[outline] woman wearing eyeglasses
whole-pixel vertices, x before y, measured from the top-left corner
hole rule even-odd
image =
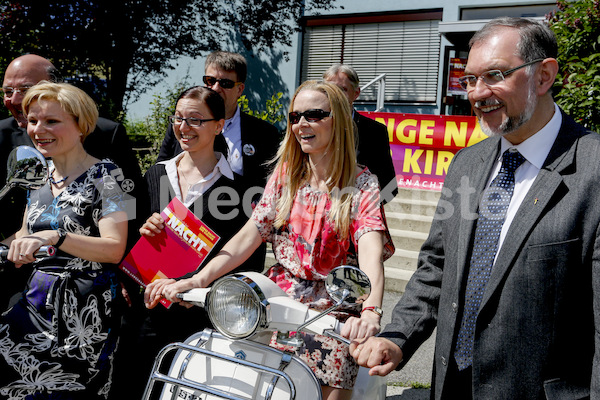
[[[232,171],[225,155],[214,150],[215,140],[223,140],[221,134],[225,120],[225,108],[223,98],[210,88],[195,86],[184,91],[177,100],[175,114],[169,118],[183,152],[171,159],[157,163],[146,172],[151,215],[140,229],[140,235],[154,236],[164,229],[166,223],[159,214],[175,196],[221,238],[205,260],[204,265],[248,220],[249,214],[245,213],[242,202],[245,191],[245,186],[241,177]],[[141,374],[137,389],[140,398],[152,364],[153,359],[162,347],[170,342],[179,341],[207,326],[210,322],[203,309],[196,307],[188,309],[174,305],[168,309],[161,306],[156,307],[157,301],[145,304],[149,310],[145,314],[140,340],[136,344],[136,370],[141,366],[148,370],[135,372]],[[158,279],[147,286],[146,293],[160,292],[165,285],[175,282],[175,279]],[[264,265],[251,258],[244,266],[244,270],[263,271]]]
[[[329,83],[308,81],[298,88],[291,103],[286,136],[278,152],[275,169],[267,184],[263,197],[253,212],[251,220],[225,245],[222,251],[195,276],[164,287],[162,293],[170,301],[180,301],[175,294],[197,287],[205,287],[238,266],[264,241],[271,241],[277,262],[266,274],[292,297],[318,310],[324,310],[333,304],[325,290],[324,279],[330,270],[342,264],[355,264],[367,273],[373,286],[371,294],[359,310],[346,310],[337,314],[340,319],[346,322],[342,334],[352,339],[367,337],[379,332],[384,285],[383,261],[393,255],[394,247],[386,225],[384,212],[379,203],[378,179],[364,167],[356,165],[354,129],[349,102],[338,87]],[[321,383],[325,399],[350,399],[358,367],[349,354],[347,346],[322,336],[304,334],[306,344],[300,355],[316,374]],[[156,301],[158,293],[147,293],[149,302]]]

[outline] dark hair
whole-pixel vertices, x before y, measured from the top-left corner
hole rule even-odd
[[[245,82],[247,75],[247,63],[245,58],[241,54],[223,51],[214,51],[207,56],[205,63],[205,70],[210,66],[214,66],[225,71],[232,71],[236,73],[237,79],[240,82]]]
[[[525,62],[529,62],[541,58],[557,58],[558,52],[557,40],[554,34],[546,24],[532,19],[516,17],[499,17],[491,20],[487,23],[477,32],[474,35],[469,42],[469,48],[472,48],[475,44],[488,38],[500,28],[505,27],[513,28],[518,30],[520,34],[520,39],[517,45],[516,54]]]
[[[177,99],[176,103],[185,98],[195,99],[205,103],[212,114],[212,117],[218,120],[225,119],[225,107],[223,98],[218,93],[211,89],[203,86],[194,86],[183,91]]]

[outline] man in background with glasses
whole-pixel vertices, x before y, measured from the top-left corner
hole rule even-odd
[[[382,200],[384,204],[392,200],[398,192],[396,174],[391,156],[388,131],[386,126],[368,117],[362,115],[353,108],[353,119],[356,124],[358,137],[357,144],[357,162],[368,167],[371,172],[377,176],[380,184]],[[355,69],[348,65],[342,64],[334,64],[323,73],[323,80],[336,85],[341,89],[347,98],[351,107],[360,94],[359,78]]]
[[[264,187],[269,170],[265,163],[273,159],[277,151],[281,138],[277,128],[265,121],[241,112],[237,103],[245,88],[245,83],[247,75],[247,66],[246,59],[240,54],[222,51],[215,51],[208,55],[205,62],[205,73],[202,79],[205,85],[219,93],[225,102],[226,120],[222,135],[225,140],[215,140],[215,150],[227,155],[228,161],[233,171],[243,176],[249,187]],[[169,125],[156,162],[170,159],[182,151],[175,137],[172,125]]]
[[[351,353],[361,365],[370,367],[372,374],[384,375],[403,366],[437,326],[432,399],[567,399],[600,398],[600,137],[577,124],[554,103],[551,90],[558,72],[556,37],[544,23],[522,18],[499,18],[489,22],[470,40],[470,51],[462,84],[487,139],[457,152],[448,171],[430,234],[421,250],[417,269],[393,312],[392,321],[377,337],[351,345]]]

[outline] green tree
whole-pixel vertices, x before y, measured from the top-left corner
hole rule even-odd
[[[99,93],[96,100],[100,102],[103,114],[114,118],[126,109],[128,102],[137,99],[139,95],[161,82],[167,72],[175,67],[180,56],[199,56],[218,49],[226,49],[239,40],[248,49],[259,53],[262,49],[270,49],[276,44],[291,45],[293,33],[299,29],[298,22],[306,11],[332,9],[333,0],[280,0],[276,1],[254,0],[129,0],[115,1],[93,0],[0,0],[0,51],[5,67],[8,60],[26,52],[37,53],[52,60],[65,76],[76,76],[88,81],[95,81]]]
[[[587,0],[565,1],[557,1],[558,11],[549,15],[548,20],[551,28],[557,36],[559,51],[558,61],[561,69],[557,78],[555,99],[558,105],[576,120],[589,129],[600,132],[600,0]]]
[[[134,144],[134,148],[138,149],[137,154],[141,169],[143,173],[156,162],[157,156],[169,123],[168,117],[175,114],[176,101],[179,95],[187,88],[191,86],[188,75],[161,94],[154,94],[153,99],[150,103],[150,113],[144,120],[129,120],[123,121],[129,137]]]
[[[280,102],[284,93],[278,92],[266,101],[265,109],[259,111],[250,109],[248,100],[245,94],[238,99],[238,104],[240,107],[241,111],[266,121],[276,126],[285,119],[283,106]]]

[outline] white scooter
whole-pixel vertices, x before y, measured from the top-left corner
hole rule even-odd
[[[298,349],[303,343],[298,332],[302,331],[329,336],[349,344],[348,340],[339,335],[342,324],[328,313],[344,305],[360,304],[369,296],[371,287],[368,277],[359,268],[343,266],[334,269],[327,277],[326,286],[328,293],[337,303],[324,312],[318,312],[291,298],[271,280],[262,274],[251,272],[230,275],[217,280],[211,288],[195,289],[180,295],[183,300],[207,309],[210,320],[218,332],[208,329],[190,336],[182,343],[174,343],[164,347],[156,358],[144,395],[144,399],[166,399],[209,400],[217,399],[240,400],[256,399],[275,400],[287,399],[308,400],[322,400],[321,387],[313,372],[303,361],[291,352],[277,350],[267,345],[274,330],[279,331],[278,342]],[[386,383],[383,377],[368,375],[368,370],[361,367],[353,392],[353,399],[386,399]],[[173,362],[164,362],[165,358],[173,355]],[[288,332],[297,332],[290,336]]]

